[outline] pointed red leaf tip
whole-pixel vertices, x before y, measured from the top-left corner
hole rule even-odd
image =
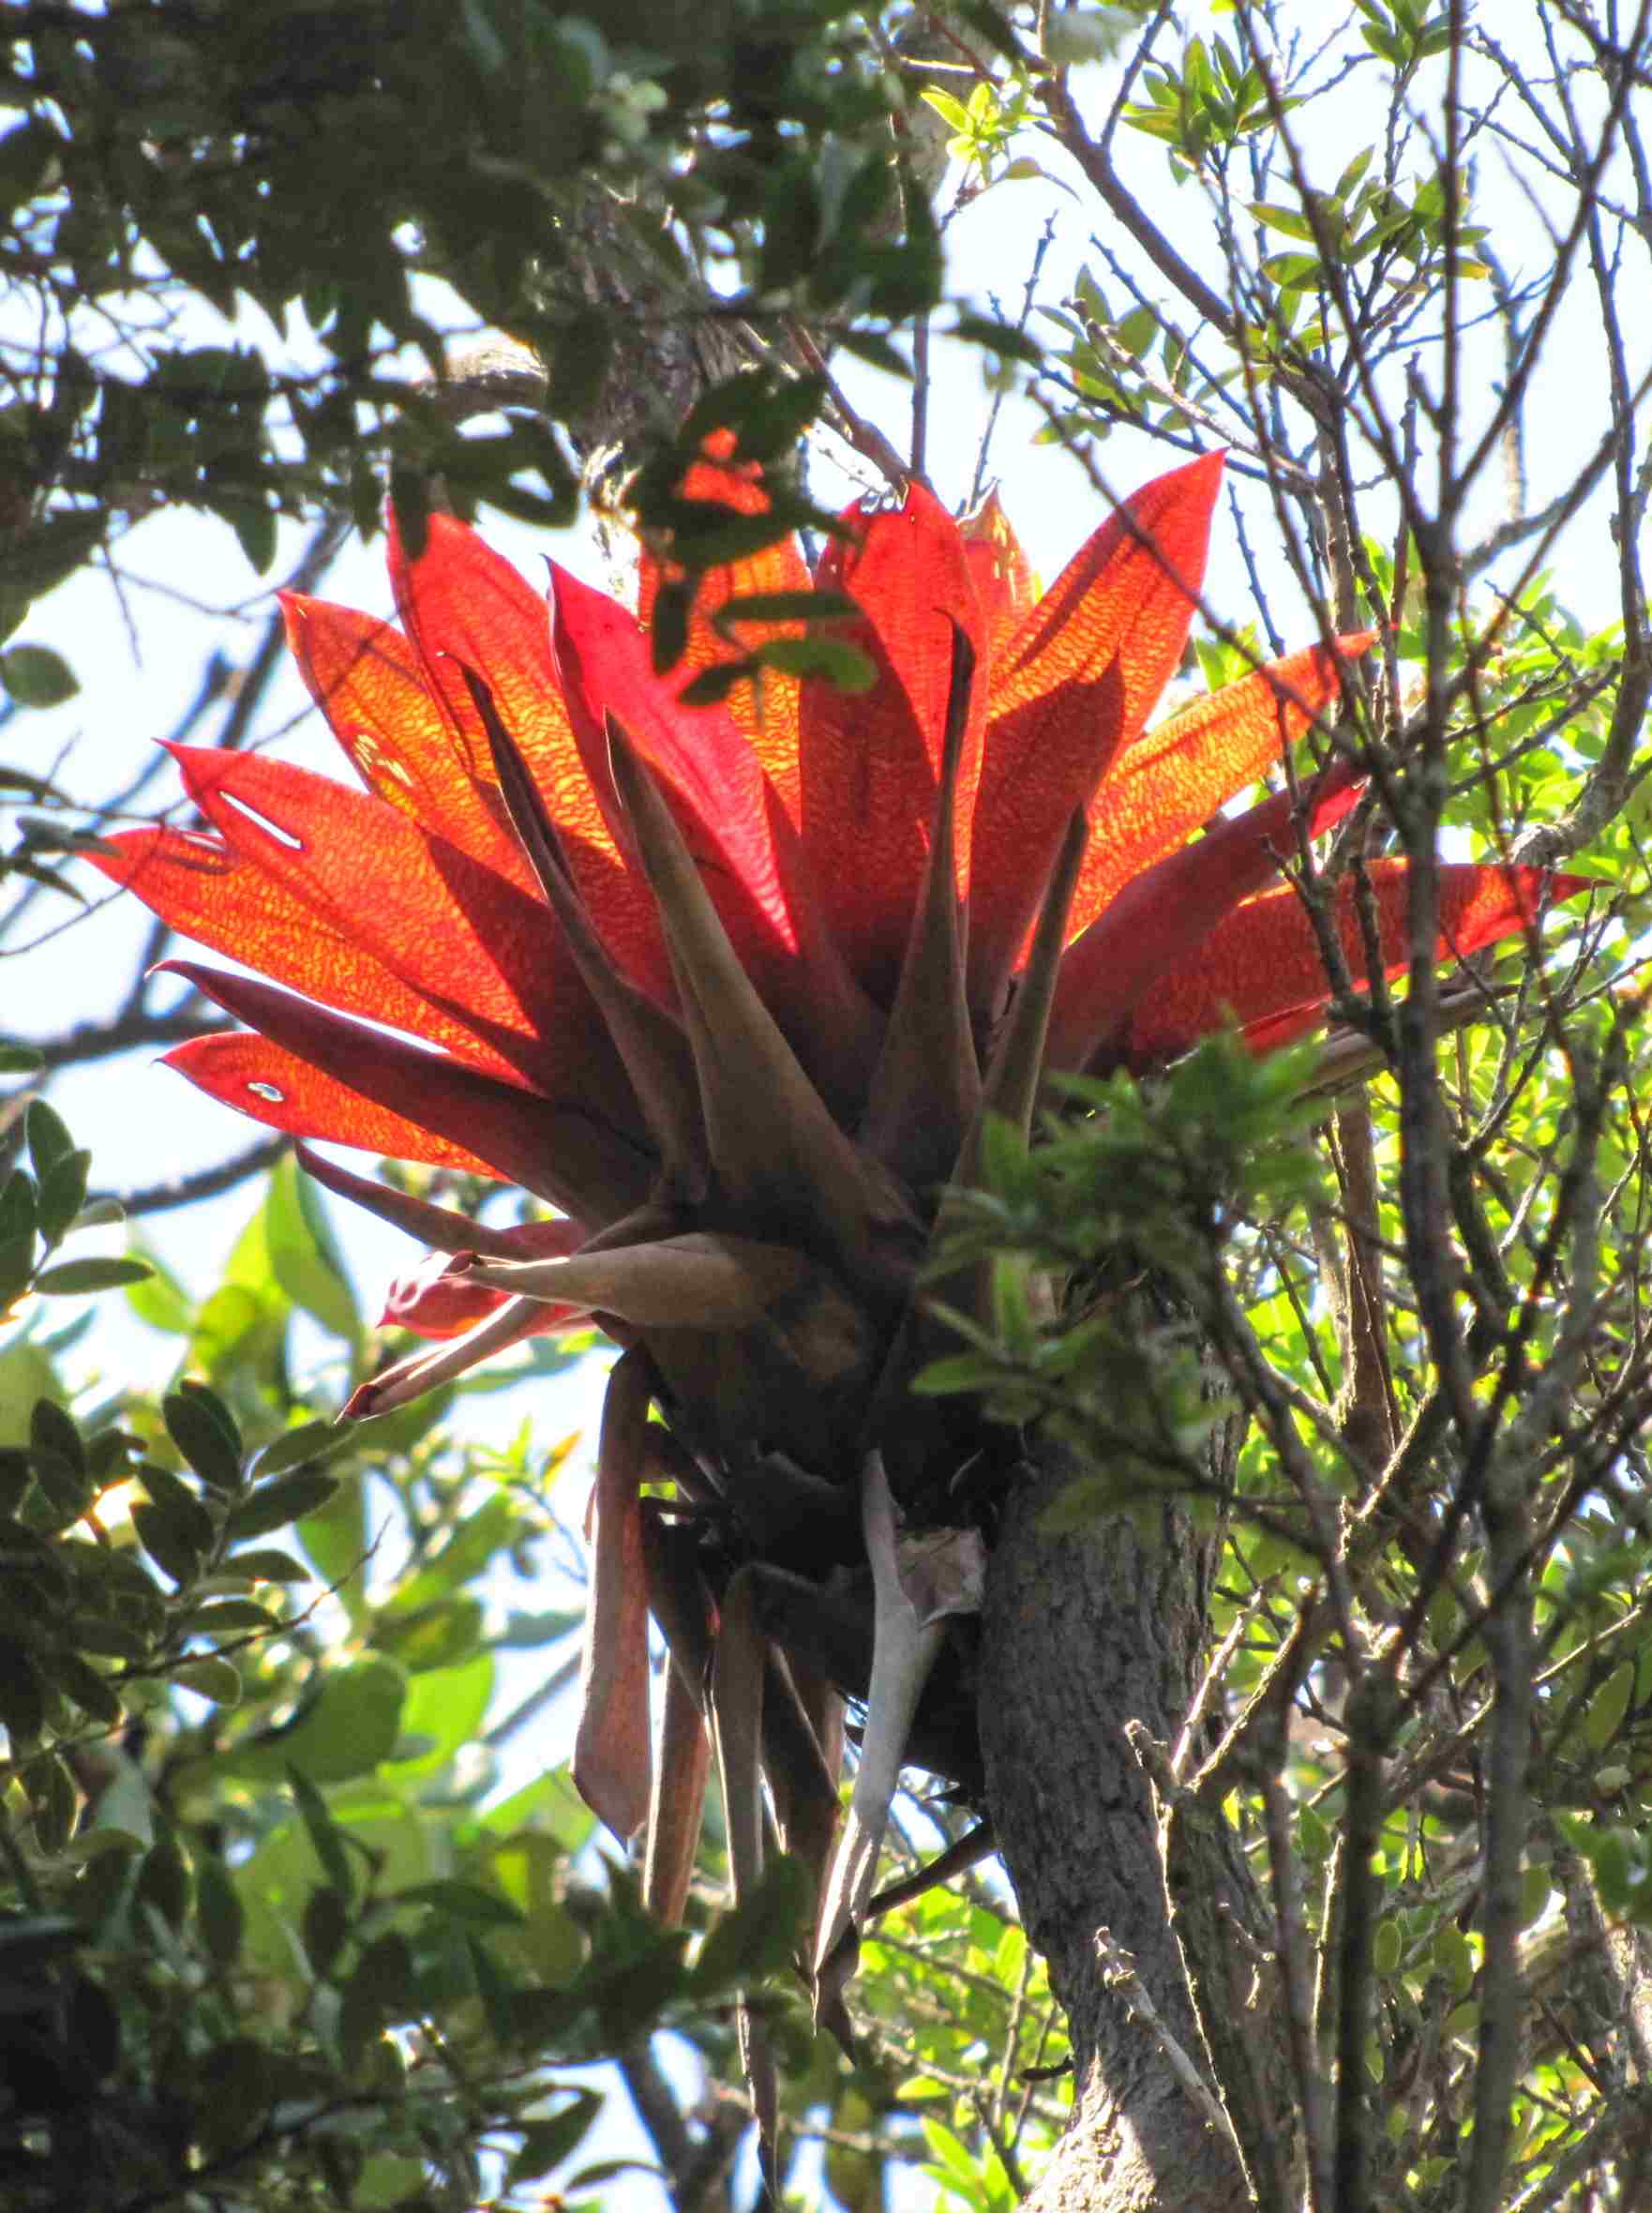
[[[244,962],[322,1004],[432,1040],[473,1066],[508,1076],[513,1066],[478,1031],[436,1005],[322,909],[217,837],[160,828],[118,833],[104,842],[115,850],[87,855],[103,873],[128,888],[183,936]],[[324,782],[318,789],[342,801],[355,796]],[[205,759],[245,762],[245,756],[207,754]]]
[[[1201,584],[1224,457],[1218,451],[1143,486],[1089,540],[1012,636],[996,680],[976,808],[976,866],[970,890],[970,1000],[979,1015],[995,1013],[1073,813],[1089,805],[1107,767],[1135,737],[1180,659]]]
[[[234,897],[222,901],[213,941],[244,963],[299,986],[310,997],[424,1037],[488,1073],[550,1087],[577,1070],[612,1111],[626,1117],[624,1080],[617,1076],[605,1028],[540,900],[389,805],[281,762],[245,753],[173,745],[188,794],[245,868]],[[305,921],[322,933],[307,958]]]
[[[652,668],[648,640],[633,616],[616,602],[552,564],[552,630],[556,665],[587,776],[604,809],[616,841],[630,845],[631,831],[614,787],[607,733],[608,717],[621,725],[667,793],[693,853],[702,866],[724,924],[746,965],[757,972],[795,953],[797,938],[782,885],[762,768],[731,716],[719,705],[685,711]]]
[[[978,507],[962,517],[958,525],[967,560],[984,619],[990,648],[990,670],[999,668],[1010,640],[1039,595],[1037,580],[994,488]]]
[[[812,580],[795,539],[788,536],[752,555],[705,571],[698,580],[690,612],[685,654],[666,680],[676,692],[704,670],[744,658],[760,641],[803,635],[803,624],[734,621],[719,627],[715,618],[730,600],[780,593],[807,592]],[[771,669],[762,674],[760,696],[750,680],[742,680],[725,696],[725,710],[744,736],[794,824],[799,820],[798,678]],[[707,434],[700,458],[685,473],[678,488],[679,498],[744,516],[766,514],[772,505],[759,464],[733,462],[734,436],[725,429]],[[638,561],[638,614],[643,631],[649,631],[662,583],[681,578],[683,571],[645,545]]]
[[[1128,883],[1103,914],[1073,941],[1062,957],[1046,1048],[1047,1065],[1079,1071],[1124,1031],[1134,1012],[1164,979],[1195,957],[1225,913],[1260,887],[1298,851],[1295,795],[1287,790],[1214,827],[1208,835],[1172,852]],[[1358,797],[1359,780],[1348,762],[1336,762],[1302,793],[1303,827],[1309,839],[1317,838],[1348,812]]]
[[[667,988],[664,957],[647,894],[624,866],[580,756],[552,662],[547,607],[518,572],[470,528],[443,514],[427,517],[425,544],[416,559],[410,557],[392,507],[386,511],[390,570],[397,602],[426,685],[451,733],[451,742],[492,807],[498,805],[487,734],[465,681],[467,668],[480,675],[562,832],[574,880],[606,943],[636,980],[655,990]]]
[[[368,790],[524,888],[528,887],[519,854],[493,809],[443,709],[426,683],[414,649],[394,626],[351,609],[293,593],[279,594],[289,645],[308,690]]]
[[[1296,890],[1287,886],[1262,895],[1231,913],[1209,937],[1195,961],[1164,978],[1130,1025],[1124,1057],[1133,1069],[1161,1064],[1191,1047],[1200,1038],[1231,1020],[1264,1049],[1274,1049],[1314,1026],[1330,995],[1317,942]],[[1439,931],[1434,958],[1443,963],[1534,926],[1545,903],[1593,889],[1592,880],[1526,867],[1456,863],[1440,867]],[[1407,866],[1400,860],[1378,860],[1366,866],[1377,912],[1385,974],[1396,978],[1409,966]],[[1354,984],[1365,982],[1364,950],[1352,881],[1340,884],[1335,927]]]
[[[980,775],[990,649],[988,631],[958,526],[927,489],[914,483],[899,509],[868,514],[858,504],[846,512],[849,539],[833,542],[819,567],[819,585],[846,593],[861,609],[862,621],[836,633],[869,656],[878,674],[871,691],[851,695],[820,677],[804,680],[799,734],[803,842],[817,877],[826,916],[856,978],[885,1007],[895,988],[924,869],[945,741],[955,630],[967,638],[978,673],[959,757],[954,805],[957,896],[965,895],[970,879],[971,826]]]
[[[1340,697],[1340,666],[1362,656],[1376,640],[1374,631],[1339,638],[1334,653],[1318,646],[1269,664],[1195,701],[1138,739],[1106,775],[1090,810],[1091,836],[1072,916],[1074,932],[1083,929],[1141,872],[1177,849],[1238,792],[1256,780]]]
[[[320,1095],[291,1074],[245,1070],[230,1104],[278,1127],[436,1165],[453,1165],[521,1184],[584,1221],[602,1226],[640,1204],[652,1183],[652,1157],[599,1119],[583,1102],[564,1103],[464,1068],[447,1058],[325,1011],[260,982],[179,961],[164,963],[295,1061],[332,1082]],[[206,1062],[187,1063],[174,1055],[167,1058],[199,1083]],[[326,1120],[308,1118],[311,1099],[324,1110]],[[415,1142],[381,1142],[381,1132]]]

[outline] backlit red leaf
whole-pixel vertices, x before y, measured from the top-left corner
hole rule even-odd
[[[488,1077],[394,1036],[378,1032],[261,983],[179,961],[164,964],[269,1039],[368,1105],[488,1167],[478,1171],[517,1182],[582,1220],[600,1226],[638,1205],[649,1189],[652,1157],[600,1119],[579,1093],[580,1069],[567,1072],[572,1095],[554,1099]],[[308,1125],[262,1109],[292,1106],[293,1087],[271,1077],[281,1096],[274,1101],[246,1091],[232,1103],[299,1134],[395,1151],[333,1123]],[[404,1157],[432,1159],[428,1144]],[[366,1130],[375,1118],[363,1112],[354,1126]]]
[[[548,608],[515,569],[466,526],[444,515],[428,516],[425,546],[416,560],[409,558],[392,512],[388,530],[391,573],[399,610],[428,683],[477,779],[491,789],[492,772],[488,739],[462,672],[468,668],[485,680],[495,705],[564,835],[574,879],[606,942],[640,983],[660,992],[668,988],[664,961],[645,890],[623,866],[608,820],[585,771],[552,664]]]
[[[1051,1066],[1081,1070],[1125,1028],[1137,1006],[1179,968],[1203,966],[1206,942],[1224,914],[1270,880],[1281,863],[1299,851],[1294,794],[1284,791],[1173,852],[1124,886],[1114,903],[1069,945],[1062,958],[1046,1047]],[[1356,802],[1358,782],[1348,763],[1337,763],[1305,793],[1307,836],[1315,838],[1341,819]]]
[[[1012,638],[1038,597],[1036,578],[994,489],[978,507],[961,519],[958,525],[967,560],[982,610],[989,644],[988,677],[999,669]]]
[[[617,720],[666,791],[737,943],[757,953],[766,939],[789,952],[795,941],[779,878],[761,768],[731,716],[719,705],[683,711],[668,685],[653,673],[647,639],[631,614],[612,598],[553,567],[553,633],[557,667],[585,768],[619,840],[630,838],[608,763],[608,717]]]
[[[421,1163],[501,1181],[508,1171],[346,1086],[289,1049],[251,1031],[234,1031],[190,1041],[168,1052],[162,1060],[212,1097],[278,1130],[357,1148],[376,1155]]]
[[[1132,745],[1104,778],[1089,813],[1091,834],[1073,912],[1075,930],[1101,913],[1132,878],[1175,850],[1217,812],[1234,793],[1255,780],[1339,694],[1336,657],[1317,647],[1269,665],[1194,701]],[[1375,640],[1367,631],[1337,641],[1344,660],[1359,656]]]
[[[1028,613],[1007,647],[994,687],[976,810],[977,862],[969,899],[971,1003],[982,1012],[993,1012],[1043,894],[1052,863],[1074,809],[1090,805],[1102,776],[1121,748],[1133,741],[1181,657],[1204,571],[1211,515],[1220,484],[1223,456],[1215,452],[1145,486],[1083,547],[1049,592]]]
[[[1131,1024],[1125,1056],[1134,1068],[1156,1064],[1189,1048],[1197,1039],[1231,1020],[1246,1031],[1299,1010],[1322,1008],[1330,993],[1319,949],[1298,893],[1286,886],[1259,896],[1227,916],[1194,960],[1164,979]],[[1533,925],[1544,898],[1568,898],[1588,889],[1588,880],[1531,869],[1462,864],[1441,866],[1437,961],[1459,957]],[[1387,975],[1398,976],[1409,965],[1406,865],[1394,859],[1367,864]],[[1353,882],[1344,880],[1336,910],[1337,934],[1352,980],[1365,981],[1364,953]]]
[[[396,627],[345,607],[294,594],[280,595],[289,643],[308,687],[367,787],[380,797],[526,888],[528,880],[518,853],[445,714],[427,685],[413,647]]]
[[[593,1080],[614,1096],[612,1056],[604,1028],[547,907],[485,865],[383,803],[260,755],[173,746],[191,797],[234,853],[311,911],[318,922],[417,998],[417,1019],[393,1013],[358,989],[344,1005],[425,1036],[465,1058],[534,1083],[551,1084],[586,1060]],[[236,941],[224,948],[266,973],[278,974],[259,930],[254,892]],[[338,994],[305,984],[314,996],[338,1005]]]
[[[956,785],[956,873],[960,896],[969,881],[970,828],[980,768],[988,647],[986,626],[956,526],[926,489],[914,484],[901,508],[867,516],[850,509],[851,538],[834,542],[820,567],[819,583],[854,598],[864,619],[835,633],[866,654],[879,679],[867,694],[849,694],[820,677],[804,680],[799,730],[803,836],[829,923],[853,973],[873,997],[887,1006],[898,974],[924,863],[944,739],[955,625],[969,638],[978,672]]]
[[[732,599],[808,590],[810,575],[793,538],[787,537],[748,557],[704,571],[696,582],[684,655],[667,680],[678,691],[703,670],[745,657],[758,644],[770,639],[800,635],[803,625],[738,622],[718,626],[713,618]],[[749,680],[741,680],[725,697],[727,712],[748,742],[794,822],[799,819],[798,729],[799,680],[777,670],[764,671],[759,696]],[[701,459],[687,471],[678,490],[683,499],[744,515],[766,513],[771,503],[755,464],[732,465],[720,459]],[[644,631],[648,629],[662,580],[681,574],[644,547],[638,562],[638,614]]]

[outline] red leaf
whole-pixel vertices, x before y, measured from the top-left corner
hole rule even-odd
[[[1165,977],[1205,956],[1202,947],[1224,915],[1270,879],[1282,860],[1297,853],[1293,795],[1287,790],[1213,829],[1209,835],[1167,856],[1125,886],[1112,905],[1068,947],[1062,958],[1046,1045],[1046,1065],[1081,1070],[1115,1037],[1145,997]],[[1310,788],[1307,835],[1315,838],[1345,814],[1357,798],[1357,779],[1349,764],[1337,762]]]
[[[195,942],[258,967],[263,973],[326,1005],[427,1038],[471,1064],[496,1075],[513,1074],[511,1062],[465,1023],[438,1009],[305,899],[212,836],[161,828],[122,832],[104,840],[113,851],[85,856],[108,877],[132,890],[149,908]]]
[[[796,938],[779,874],[762,768],[730,715],[720,706],[683,708],[652,668],[648,641],[633,616],[616,601],[552,565],[552,601],[556,664],[588,775],[617,836],[627,843],[631,835],[615,790],[608,756],[607,718],[617,720],[667,792],[733,941],[750,967],[796,949]]]
[[[488,799],[488,786],[478,781],[446,715],[426,684],[413,647],[395,627],[351,609],[294,594],[282,594],[288,642],[309,691],[363,781],[376,795],[526,888],[530,882],[520,854]]]
[[[261,983],[178,961],[162,964],[350,1093],[408,1130],[423,1132],[484,1173],[518,1182],[595,1227],[640,1205],[650,1187],[652,1159],[598,1117],[576,1091],[571,1097],[552,1098],[479,1075],[443,1057],[334,1015]],[[353,1135],[335,1122],[309,1123],[265,1111],[296,1096],[293,1084],[272,1076],[282,1099],[270,1102],[244,1091],[231,1103],[298,1134],[387,1150],[378,1135]],[[367,1131],[376,1116],[362,1111],[353,1126]],[[405,1157],[431,1160],[428,1142]]]
[[[821,565],[819,583],[849,594],[864,619],[836,633],[873,660],[878,681],[868,694],[849,694],[817,677],[803,684],[800,728],[803,835],[829,925],[861,984],[886,1007],[895,987],[924,868],[943,747],[955,624],[970,640],[978,671],[957,780],[957,880],[960,897],[969,881],[970,830],[980,769],[988,648],[986,628],[957,526],[926,489],[914,484],[901,508],[870,516],[850,508],[853,540],[834,542]]]
[[[1131,1023],[1125,1057],[1134,1068],[1163,1063],[1230,1019],[1245,1030],[1302,1010],[1307,1016],[1323,1008],[1330,993],[1317,944],[1297,892],[1288,886],[1262,895],[1228,916],[1202,948],[1196,962],[1162,980],[1150,1002]],[[1545,899],[1569,898],[1591,887],[1587,879],[1497,866],[1445,865],[1440,869],[1440,923],[1435,960],[1459,957],[1534,925]],[[1366,866],[1378,915],[1385,973],[1399,976],[1409,964],[1406,864],[1380,859]],[[1344,881],[1335,921],[1344,958],[1356,985],[1365,981],[1364,952],[1352,883]],[[1278,1044],[1287,1033],[1284,1027],[1269,1033],[1267,1043]]]
[[[162,1060],[210,1096],[278,1130],[361,1149],[369,1152],[502,1181],[503,1171],[476,1154],[351,1089],[278,1045],[256,1033],[237,1031],[190,1041],[168,1052]]]
[[[1102,912],[1132,879],[1176,849],[1284,752],[1340,693],[1336,661],[1325,649],[1316,647],[1273,663],[1196,700],[1133,745],[1104,778],[1089,815],[1091,834],[1072,918],[1075,933]],[[1344,659],[1359,657],[1374,642],[1375,633],[1364,631],[1337,640]]]
[[[481,677],[565,838],[576,884],[606,942],[638,982],[664,996],[669,989],[664,956],[646,890],[625,868],[581,757],[552,663],[547,606],[513,567],[467,527],[442,514],[428,518],[426,544],[416,562],[408,558],[392,513],[389,529],[390,567],[398,607],[429,685],[479,782],[493,790],[489,747],[462,671],[467,668]]]
[[[443,1341],[461,1334],[509,1302],[509,1294],[488,1289],[469,1276],[470,1256],[431,1253],[415,1268],[395,1278],[389,1287],[379,1327],[402,1329],[428,1340]],[[567,1329],[575,1319],[584,1319],[580,1309],[545,1302],[535,1326],[524,1334],[549,1334]],[[565,1225],[574,1234],[561,1248],[567,1251],[583,1237],[575,1225]]]
[[[788,536],[753,555],[704,571],[698,580],[690,615],[685,654],[666,681],[677,691],[703,670],[745,657],[760,641],[803,634],[803,623],[735,623],[719,629],[712,619],[730,599],[808,590],[810,575],[794,540]],[[794,823],[799,820],[798,680],[774,670],[763,672],[759,700],[750,680],[741,680],[725,697],[727,712],[748,742]],[[767,512],[771,504],[756,464],[731,465],[720,459],[703,459],[687,470],[678,489],[681,498],[748,516]],[[638,621],[647,632],[662,582],[683,574],[674,565],[663,564],[646,545],[638,560]]]
[[[596,1091],[612,1102],[623,1099],[606,1031],[547,908],[483,864],[384,804],[278,761],[238,752],[173,746],[190,795],[233,851],[346,941],[333,964],[340,969],[353,947],[416,998],[417,1016],[409,1020],[357,988],[342,1002],[350,1009],[409,1030],[495,1072],[547,1086],[583,1063]],[[264,941],[253,883],[241,929],[221,935],[222,948],[265,974],[283,973]],[[341,1002],[327,976],[301,979],[308,993],[334,1005]]]
[[[1011,640],[1038,596],[1036,578],[1014,532],[1002,509],[996,488],[977,508],[958,522],[966,557],[984,617],[991,655],[984,674],[989,679],[1000,670]]]
[[[970,892],[970,1002],[980,1012],[995,1012],[1074,809],[1090,805],[1101,778],[1120,750],[1134,740],[1181,657],[1201,581],[1224,457],[1214,452],[1138,489],[1077,554],[1048,594],[1029,611],[1008,647],[995,686],[976,811],[977,866]]]

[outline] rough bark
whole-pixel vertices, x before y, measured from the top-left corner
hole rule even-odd
[[[1209,1549],[1176,1509],[1054,1532],[1044,1523],[1071,1471],[1059,1465],[1028,1466],[1006,1511],[989,1567],[980,1665],[981,1725],[989,1807],[1030,1939],[1047,1956],[1053,1987],[1069,2016],[1077,2078],[1074,2122],[1029,2205],[1063,2213],[1224,2213],[1253,2201],[1232,2137],[1181,2083],[1163,2042],[1098,1957],[1098,1931],[1132,1960],[1157,2021],[1224,2099],[1262,2202],[1276,2201],[1289,2141],[1269,2141],[1280,2111],[1272,1980],[1241,1934],[1263,1924],[1253,1888],[1220,1819],[1175,1818],[1160,1804],[1125,1732],[1135,1723],[1161,1745],[1175,1742],[1197,1682],[1205,1629]],[[1202,1995],[1195,2014],[1189,1968]]]

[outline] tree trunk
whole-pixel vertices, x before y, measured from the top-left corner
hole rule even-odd
[[[1212,1547],[1170,1506],[1055,1533],[1044,1524],[1074,1470],[1050,1459],[1028,1467],[1004,1515],[989,1567],[981,1650],[980,1715],[989,1808],[1029,1937],[1048,1961],[1053,1990],[1069,2015],[1076,2079],[1073,2124],[1029,2205],[1067,2213],[1224,2213],[1253,2202],[1284,2205],[1289,2147],[1272,1974],[1241,1934],[1266,1926],[1254,1891],[1224,1822],[1196,1814],[1177,1821],[1159,1802],[1125,1733],[1133,1722],[1165,1747],[1175,1744],[1199,1679]],[[1227,2105],[1232,2132],[1183,2085],[1160,2032],[1166,2033]],[[1117,1952],[1130,1955],[1159,2029],[1119,1990]],[[1115,1947],[1112,1977],[1098,1955],[1098,1931]]]

